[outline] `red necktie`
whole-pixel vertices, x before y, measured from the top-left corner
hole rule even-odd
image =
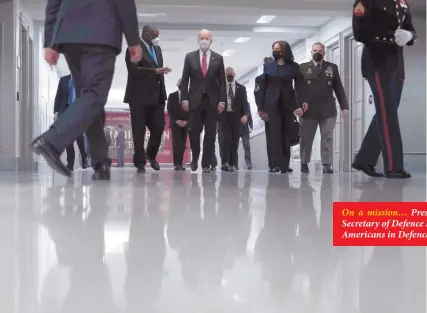
[[[202,71],[203,77],[206,77],[207,73],[207,65],[206,54],[204,53],[202,57]]]

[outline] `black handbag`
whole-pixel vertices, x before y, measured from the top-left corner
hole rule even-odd
[[[295,146],[299,144],[300,142],[300,125],[298,121],[296,116],[293,113],[292,115],[292,119],[291,124],[289,128],[290,133],[289,136],[290,142],[290,146]]]

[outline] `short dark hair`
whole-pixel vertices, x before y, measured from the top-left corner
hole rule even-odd
[[[275,60],[272,58],[274,57],[268,56],[264,58],[263,64],[265,65]]]
[[[143,35],[145,33],[150,33],[158,30],[157,27],[153,26],[155,25],[150,24],[146,24],[143,28],[142,31]]]

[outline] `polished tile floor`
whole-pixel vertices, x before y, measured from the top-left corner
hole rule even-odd
[[[47,173],[40,175],[0,173],[1,214],[0,219],[0,301],[2,313],[277,313],[293,312],[308,313],[426,313],[426,248],[379,248],[375,247],[333,248],[331,244],[331,202],[340,200],[363,201],[424,201],[426,197],[425,177],[421,175],[407,181],[369,180],[357,173],[345,173],[324,176],[317,172],[304,177],[297,173],[286,175],[275,175],[260,171],[202,175],[164,170],[157,174],[152,172],[138,176],[130,169],[114,169],[112,182],[91,182],[90,171],[75,173],[74,179],[69,180]]]

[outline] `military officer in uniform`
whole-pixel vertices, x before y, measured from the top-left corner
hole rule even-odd
[[[353,162],[352,167],[372,177],[379,177],[384,176],[388,178],[411,178],[410,174],[404,170],[403,161],[403,147],[398,118],[398,110],[405,77],[404,64],[403,45],[412,46],[416,39],[416,32],[412,23],[411,13],[406,0],[356,0],[353,7],[352,27],[355,40],[364,44],[362,55],[362,74],[369,82],[374,98],[376,112],[368,129],[359,151]],[[384,175],[374,170],[381,151],[384,161]]]
[[[272,156],[272,149],[270,139],[270,126],[268,120],[265,120],[265,127],[266,143],[267,151],[268,163],[269,171],[271,172],[273,171]],[[254,98],[257,106],[259,109],[258,95],[260,87],[261,81],[263,79],[263,75],[260,75],[255,78]],[[264,73],[266,65],[274,61],[273,57],[265,57],[263,62],[264,64]],[[262,118],[261,114],[260,117]]]
[[[336,123],[337,113],[335,99],[333,93],[334,91],[343,115],[347,115],[349,107],[346,95],[340,77],[337,65],[324,60],[325,54],[325,47],[321,42],[317,42],[312,45],[311,53],[312,57],[311,61],[300,65],[301,72],[304,77],[304,97],[311,108],[305,111],[304,115],[300,120],[300,141],[301,173],[309,173],[308,165],[311,159],[312,147],[316,132],[319,125],[321,137],[321,159],[324,173],[333,173],[332,165],[333,161],[333,134]]]

